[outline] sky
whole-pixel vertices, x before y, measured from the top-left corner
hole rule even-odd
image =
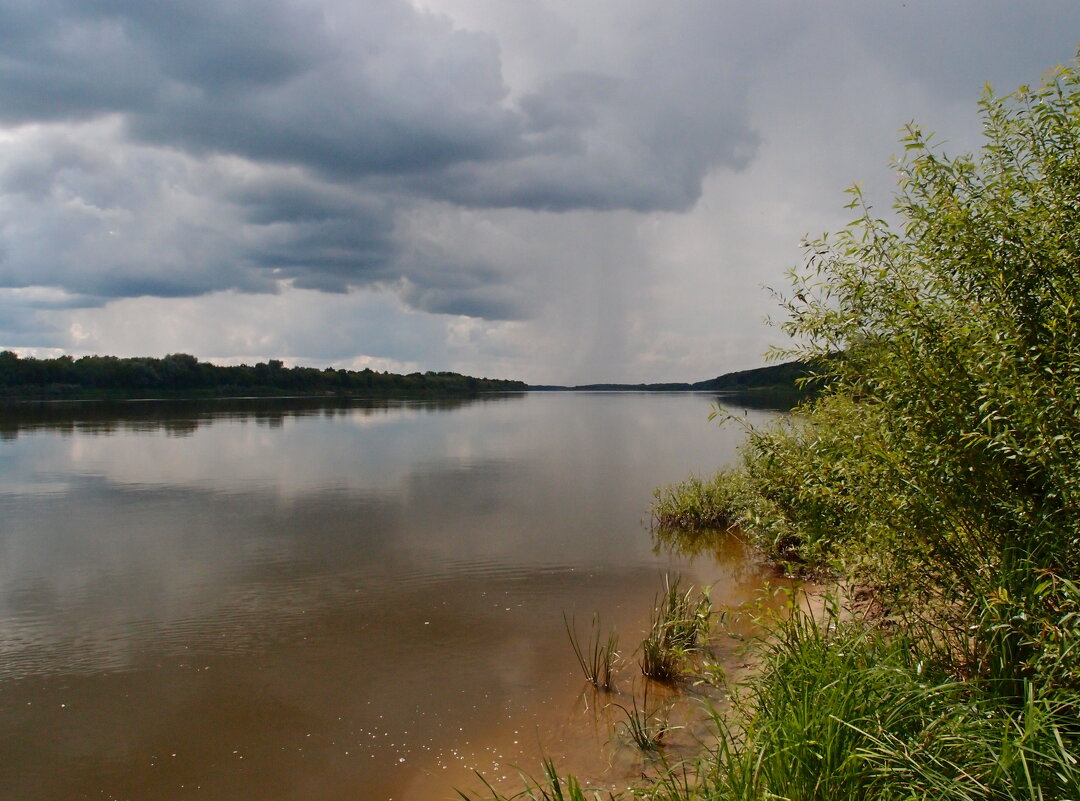
[[[979,143],[978,97],[987,82],[1004,94],[1074,57],[1080,44],[1080,4],[1073,0],[744,0],[0,0],[0,346],[25,355],[162,355],[179,352],[230,365],[279,358],[290,364],[399,371],[446,370],[539,383],[695,381],[763,365],[765,350],[786,340],[766,319],[780,313],[771,293],[802,260],[801,239],[844,227],[845,188],[858,181],[878,208],[890,208],[900,128],[913,119],[936,133],[950,152],[972,151]]]

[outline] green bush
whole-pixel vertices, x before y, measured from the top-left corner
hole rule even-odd
[[[936,582],[950,600],[971,608],[985,668],[1005,692],[1020,697],[1024,679],[1042,679],[1034,670],[1038,648],[1029,632],[1060,619],[1060,595],[1080,561],[1080,218],[1080,75],[1074,65],[1054,71],[1041,86],[1000,99],[987,93],[980,103],[986,140],[979,156],[946,157],[917,126],[908,126],[906,159],[897,164],[899,232],[875,217],[856,191],[853,204],[860,217],[836,238],[810,242],[807,268],[795,276],[786,329],[800,342],[799,352],[819,359],[840,352],[828,365],[835,376],[826,393],[849,407],[853,431],[863,436],[830,456],[834,470],[803,479],[820,481],[826,500],[820,516],[847,538],[865,524],[866,537],[887,546],[915,539],[926,553],[929,565],[919,575]],[[834,420],[820,416],[828,401],[810,411],[810,424],[827,430]],[[1075,671],[1050,671],[1060,680]]]
[[[721,737],[712,758],[661,783],[653,799],[1077,799],[1080,795],[1077,747],[1080,730],[1080,382],[1080,71],[1075,63],[1051,72],[1040,86],[1000,98],[987,91],[980,104],[985,141],[978,155],[947,156],[916,125],[908,126],[893,225],[876,217],[857,189],[851,192],[856,218],[845,231],[808,242],[805,267],[794,272],[784,327],[796,344],[782,353],[816,365],[825,378],[823,391],[791,417],[749,432],[740,469],[658,499],[690,520],[699,497],[710,519],[736,521],[757,545],[778,560],[822,566],[874,587],[879,615],[874,621],[829,615],[823,622],[794,607],[766,639],[760,672],[749,681],[736,716],[718,720]]]
[[[817,364],[828,380],[822,394],[791,419],[750,432],[741,470],[700,488],[710,518],[735,519],[773,556],[840,569],[879,586],[889,608],[925,613],[974,633],[973,663],[961,667],[995,679],[1000,692],[1022,700],[1026,680],[1076,687],[1076,633],[1076,567],[1080,562],[1080,229],[1080,75],[1073,65],[1052,72],[1041,86],[1001,98],[986,94],[980,103],[986,141],[979,155],[946,156],[916,125],[907,127],[906,157],[895,165],[900,179],[896,228],[875,217],[856,188],[851,206],[859,215],[846,231],[808,243],[806,266],[793,274],[785,328],[797,343],[786,353]],[[1041,641],[1046,635],[1057,643],[1051,665]]]

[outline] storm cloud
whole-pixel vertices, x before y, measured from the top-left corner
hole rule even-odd
[[[631,0],[159,0],[0,0],[0,347],[138,350],[140,341],[176,351],[215,340],[233,346],[199,355],[228,358],[251,352],[310,361],[382,359],[389,364],[424,363],[413,336],[375,336],[373,325],[343,326],[361,339],[319,348],[320,301],[337,314],[375,314],[381,325],[410,327],[434,338],[425,368],[507,373],[536,380],[690,380],[757,364],[773,333],[747,334],[769,304],[757,285],[776,281],[796,258],[800,234],[843,223],[838,192],[852,179],[889,191],[887,162],[899,126],[916,116],[951,127],[959,143],[975,142],[974,101],[984,80],[1008,90],[1072,55],[1080,36],[1080,7],[1065,0],[1046,0],[1036,9],[1003,0],[952,3],[765,0],[751,4],[688,0],[662,5]],[[135,334],[126,320],[169,320],[173,329]]]
[[[664,80],[582,71],[552,74],[538,87],[514,98],[502,77],[499,44],[494,35],[457,28],[448,17],[418,10],[402,0],[367,0],[357,3],[294,3],[283,0],[102,0],[6,0],[0,4],[0,121],[10,130],[0,188],[4,222],[0,285],[57,287],[92,302],[127,296],[186,296],[224,290],[274,291],[279,282],[336,293],[363,285],[396,289],[407,303],[421,310],[504,320],[529,316],[513,274],[498,265],[415,247],[398,236],[396,221],[414,203],[435,201],[470,207],[558,210],[592,209],[677,210],[693,206],[707,172],[722,163],[737,167],[751,155],[755,139],[735,108],[667,92]]]

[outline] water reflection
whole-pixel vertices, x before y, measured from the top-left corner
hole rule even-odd
[[[656,555],[643,519],[653,486],[711,469],[731,457],[738,433],[708,426],[709,397],[533,395],[476,402],[351,405],[262,401],[234,406],[139,407],[132,418],[100,409],[60,419],[51,411],[4,423],[8,436],[0,449],[0,798],[268,799],[445,798],[477,768],[498,772],[511,763],[536,764],[540,741],[554,754],[580,752],[588,730],[574,704],[581,685],[563,630],[562,612],[586,618],[596,610],[632,643],[665,569],[714,585],[713,598],[734,604],[754,594],[763,576],[735,550],[696,560]],[[593,746],[599,770],[610,757],[598,741]]]
[[[201,426],[222,420],[249,420],[273,428],[281,427],[286,419],[315,416],[333,417],[386,415],[408,408],[436,411],[448,411],[468,405],[498,403],[522,398],[525,393],[492,393],[470,397],[414,400],[343,398],[228,398],[211,400],[95,401],[0,403],[0,440],[16,438],[19,434],[39,430],[107,435],[121,431],[163,431],[178,436],[188,435]]]

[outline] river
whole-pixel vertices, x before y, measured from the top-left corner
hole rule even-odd
[[[57,404],[0,412],[0,797],[28,801],[90,799],[251,801],[438,801],[478,785],[474,769],[496,781],[537,767],[546,753],[561,767],[615,784],[637,769],[620,739],[611,703],[586,692],[564,628],[564,613],[585,630],[593,613],[618,630],[628,659],[620,680],[625,694],[635,686],[632,656],[665,573],[711,589],[715,603],[738,604],[753,598],[767,577],[734,543],[697,559],[657,552],[647,522],[653,487],[731,463],[742,431],[707,422],[713,397],[699,394],[531,393],[466,401],[392,402],[274,400],[185,403]],[[769,413],[750,411],[747,419],[760,423]]]

